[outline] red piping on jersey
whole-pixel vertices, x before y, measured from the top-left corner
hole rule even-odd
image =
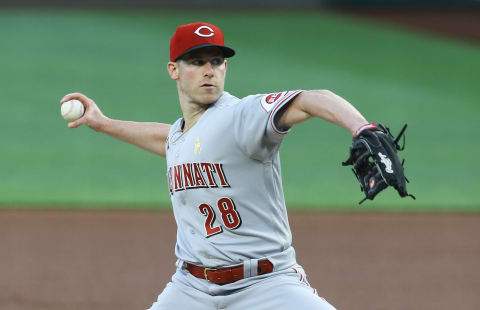
[[[303,282],[303,275],[299,272],[293,267],[292,268],[296,273],[300,275],[300,281]]]
[[[280,132],[276,127],[274,124],[273,120],[274,116],[277,112],[278,109],[282,107],[285,103],[289,102],[292,98],[292,96],[294,96],[301,92],[301,90],[295,90],[297,91],[293,91],[293,93],[289,95],[280,101],[273,110],[270,116],[269,120],[273,129],[275,133],[282,135],[284,135],[288,133],[288,131],[284,132]]]

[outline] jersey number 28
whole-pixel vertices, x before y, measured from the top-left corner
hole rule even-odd
[[[242,221],[240,216],[235,207],[235,205],[232,199],[224,197],[219,199],[217,203],[217,206],[222,215],[223,224],[227,229],[232,230],[236,229],[241,226]],[[206,218],[205,222],[206,236],[207,238],[212,236],[223,232],[222,226],[214,226],[216,217],[215,213],[213,209],[210,205],[204,203],[198,206],[200,211]]]

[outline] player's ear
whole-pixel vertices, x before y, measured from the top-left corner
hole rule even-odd
[[[173,80],[178,80],[179,76],[178,67],[178,63],[176,62],[168,62],[167,66],[167,70],[170,76]]]

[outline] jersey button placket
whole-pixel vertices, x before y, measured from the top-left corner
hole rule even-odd
[[[175,142],[176,146],[175,153],[175,158],[179,158],[183,145],[185,141],[185,137],[181,137]]]

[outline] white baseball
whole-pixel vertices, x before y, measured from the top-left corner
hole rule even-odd
[[[78,119],[83,116],[85,110],[83,105],[79,100],[73,99],[62,104],[61,107],[61,114],[64,119],[68,121],[74,121]]]

